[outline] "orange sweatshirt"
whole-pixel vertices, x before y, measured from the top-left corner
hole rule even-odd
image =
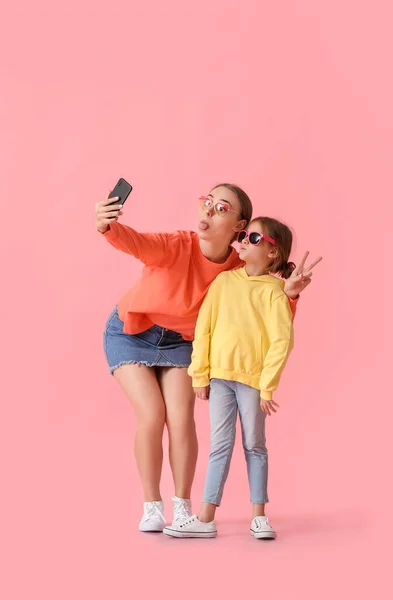
[[[104,235],[115,248],[131,255],[138,259],[145,265],[141,277],[136,283],[118,302],[119,317],[124,323],[124,333],[136,334],[146,330],[154,324],[178,332],[187,340],[193,340],[198,313],[211,282],[222,272],[239,268],[244,265],[234,248],[225,263],[219,264],[209,261],[200,251],[198,235],[194,232],[180,231],[172,233],[140,233],[125,225],[114,223]],[[297,301],[290,300],[293,316],[295,313]]]

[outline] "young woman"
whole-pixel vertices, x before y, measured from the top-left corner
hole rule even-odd
[[[141,278],[120,300],[108,319],[104,336],[104,345],[110,371],[129,399],[135,411],[137,424],[135,443],[135,454],[144,492],[144,513],[139,526],[141,531],[162,531],[166,523],[160,491],[160,482],[163,456],[162,439],[164,427],[167,427],[169,438],[169,458],[175,486],[173,522],[177,523],[192,515],[190,498],[198,451],[194,417],[194,395],[187,369],[191,362],[192,344],[198,312],[210,284],[221,272],[239,268],[243,264],[232,244],[239,232],[247,227],[252,217],[252,206],[249,198],[243,190],[232,184],[220,184],[199,200],[199,219],[197,232],[153,233],[142,234],[117,222],[122,213],[121,207],[110,205],[115,200],[108,198],[95,206],[96,228],[114,247],[135,257],[145,265]],[[284,289],[294,314],[297,296],[311,281],[311,266],[305,269],[303,264],[287,281]]]

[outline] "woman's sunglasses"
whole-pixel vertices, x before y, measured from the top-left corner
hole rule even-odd
[[[232,212],[237,213],[237,211],[231,208],[227,203],[220,201],[215,202],[211,199],[207,197],[203,196],[199,198],[199,200],[203,209],[207,212],[213,209],[217,215],[221,216],[225,216],[227,213]]]
[[[244,230],[240,232],[239,233],[238,238],[238,242],[241,243],[246,239],[248,238],[250,244],[255,246],[259,245],[262,240],[263,239],[264,239],[269,242],[273,245],[277,245],[276,244],[275,240],[268,236],[264,234],[257,232],[249,232]]]

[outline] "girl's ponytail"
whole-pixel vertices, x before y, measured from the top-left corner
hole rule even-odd
[[[284,262],[278,270],[280,274],[283,279],[288,279],[296,268],[296,265],[292,262]]]

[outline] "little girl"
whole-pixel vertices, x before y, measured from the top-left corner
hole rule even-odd
[[[247,466],[253,514],[250,532],[255,538],[273,539],[277,536],[264,513],[267,501],[268,455],[265,443],[265,417],[276,412],[279,405],[272,399],[293,345],[292,313],[284,290],[284,281],[271,274],[278,274],[284,279],[289,278],[296,267],[289,260],[292,244],[292,234],[288,227],[274,219],[262,217],[253,220],[248,231],[241,231],[238,238],[241,245],[239,255],[246,265],[242,268],[221,273],[211,285],[198,316],[191,365],[188,371],[193,380],[194,391],[199,398],[210,401],[211,449],[206,479],[203,503],[199,514],[164,529],[165,534],[175,537],[216,537],[215,511],[221,502],[224,487],[228,474],[235,440],[237,411],[240,415],[244,453]]]

